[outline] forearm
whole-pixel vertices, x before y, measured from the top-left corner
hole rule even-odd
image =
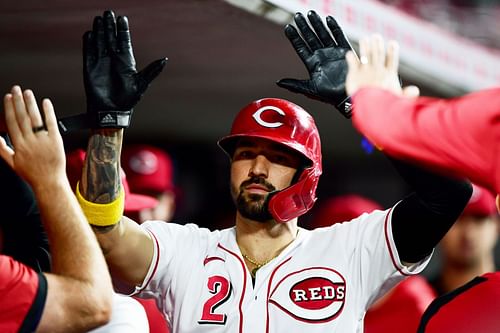
[[[115,224],[107,226],[91,225],[96,235],[112,274],[132,286],[140,284],[147,272],[153,251],[152,242],[147,233],[139,227],[136,223],[121,216]],[[106,204],[117,200],[121,191],[120,158],[123,130],[95,130],[89,140],[83,171],[80,192],[85,200],[99,204]],[[89,220],[90,224],[94,221]]]
[[[61,178],[58,183],[47,184],[42,187],[33,187],[38,200],[42,221],[46,229],[53,252],[52,265],[52,274],[46,274],[49,286],[46,303],[47,307],[42,318],[41,328],[48,327],[46,331],[55,332],[67,332],[87,330],[108,321],[111,306],[112,286],[107,266],[95,237],[73,194],[67,179]],[[60,328],[56,329],[54,323],[61,323]],[[64,325],[64,321],[71,324]]]
[[[72,278],[94,284],[98,288],[109,286],[109,279],[105,262],[95,236],[90,228],[84,215],[75,198],[67,179],[62,178],[57,184],[35,188],[40,210],[42,221],[47,232],[54,255],[52,262],[52,272]]]
[[[414,192],[399,203],[394,210],[392,217],[392,225],[394,240],[401,260],[410,263],[418,262],[431,253],[433,249],[460,215],[467,203],[472,193],[472,188],[469,182],[464,180],[453,179],[438,175],[415,166],[393,159],[391,161],[405,181],[410,185]]]

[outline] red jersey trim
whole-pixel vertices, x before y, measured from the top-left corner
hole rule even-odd
[[[239,313],[240,317],[239,328],[239,332],[242,333],[243,331],[243,315],[242,306],[244,298],[246,291],[247,276],[247,272],[246,267],[242,259],[235,253],[226,248],[219,243],[218,247],[227,252],[236,258],[240,263],[242,267],[243,275],[243,287],[239,304]]]
[[[399,273],[405,276],[411,276],[412,274],[407,273],[403,271],[402,267],[399,265],[399,261],[394,253],[393,249],[391,245],[391,241],[389,241],[393,238],[389,235],[389,217],[393,215],[392,214],[393,208],[391,208],[388,212],[385,219],[384,224],[384,231],[387,247],[389,251],[390,257],[394,267],[396,268]]]

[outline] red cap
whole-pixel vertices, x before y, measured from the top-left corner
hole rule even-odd
[[[489,216],[496,215],[497,213],[495,197],[490,191],[485,188],[481,187],[477,185],[473,184],[473,192],[468,204],[461,215],[485,216]]]
[[[141,209],[152,208],[158,205],[158,200],[152,197],[144,195],[132,193],[130,191],[129,185],[124,171],[121,168],[120,172],[122,184],[125,195],[125,212],[131,213],[140,211]],[[86,152],[81,149],[77,149],[67,154],[67,165],[66,167],[69,181],[74,191],[76,191],[76,183],[80,180]]]
[[[364,213],[369,213],[375,210],[383,209],[378,203],[359,195],[351,194],[349,195],[344,195],[327,199],[322,201],[318,201],[318,208],[313,216],[313,218],[309,227],[314,228],[330,226],[336,223],[349,221],[359,216]]]
[[[170,156],[164,151],[155,147],[147,145],[133,145],[123,149],[122,154],[122,165],[127,175],[128,181],[132,190],[138,192],[157,192],[159,193],[167,191],[174,190],[173,175],[173,165]]]

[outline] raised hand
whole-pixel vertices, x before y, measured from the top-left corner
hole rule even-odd
[[[334,105],[345,117],[349,118],[351,114],[351,105],[350,100],[345,90],[345,81],[347,73],[347,65],[345,56],[348,51],[352,51],[352,47],[334,18],[329,15],[326,19],[327,29],[316,12],[310,10],[307,15],[311,28],[301,13],[295,14],[294,19],[300,34],[294,26],[288,24],[285,28],[285,34],[308,70],[310,76],[310,80],[300,80],[287,78],[279,80],[277,85],[296,93],[300,93],[312,98]]]
[[[409,86],[402,89],[400,83],[398,74],[399,58],[399,45],[394,41],[389,41],[386,51],[383,38],[379,35],[374,35],[360,40],[360,62],[354,54],[348,53],[346,57],[348,64],[348,74],[346,80],[346,90],[351,96],[359,89],[366,87],[374,87],[386,89],[396,94],[408,97],[416,97],[420,94],[417,86]]]
[[[54,181],[62,181],[66,180],[65,165],[65,158],[63,142],[57,126],[54,110],[50,100],[44,99],[42,105],[44,116],[40,113],[33,91],[29,90],[22,92],[20,86],[14,86],[9,94],[5,94],[4,101],[5,119],[9,135],[14,149],[10,148],[2,137],[0,137],[0,155],[12,169],[27,181],[34,189]]]
[[[92,30],[84,33],[83,40],[84,82],[87,100],[87,108],[91,128],[124,128],[129,126],[132,110],[145,92],[151,82],[155,79],[165,66],[167,60],[165,58],[154,61],[143,70],[137,73],[132,47],[129,26],[127,17],[119,16],[116,20],[113,11],[107,11],[101,16],[95,17]]]

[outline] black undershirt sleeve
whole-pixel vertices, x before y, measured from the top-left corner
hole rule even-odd
[[[402,177],[410,186],[414,192],[402,200],[394,209],[392,216],[392,226],[393,236],[400,260],[409,263],[415,263],[428,256],[458,218],[467,204],[472,194],[472,187],[469,181],[448,178],[423,169],[414,165],[398,160],[389,158]]]

